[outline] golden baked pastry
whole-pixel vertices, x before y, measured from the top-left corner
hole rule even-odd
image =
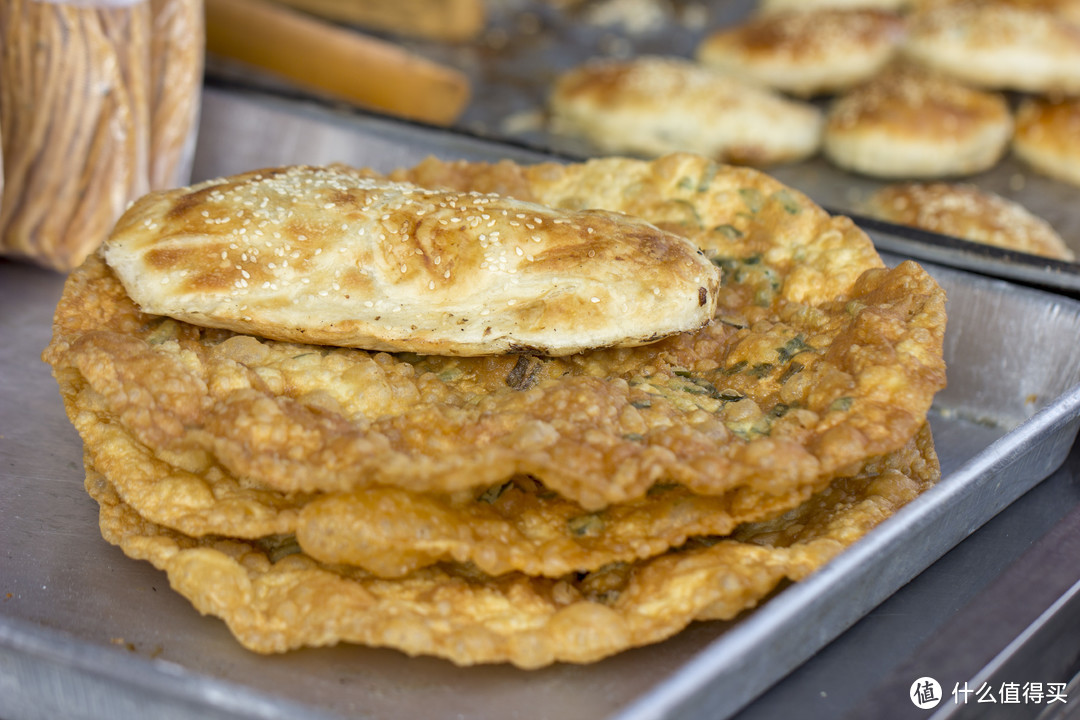
[[[537,204],[556,214],[594,209],[637,217],[693,243],[724,276],[710,323],[643,346],[594,349],[559,357],[507,353],[465,357],[293,343],[143,312],[99,253],[70,275],[54,319],[54,337],[46,350],[69,417],[83,439],[89,492],[100,503],[102,535],[132,557],[152,561],[199,611],[220,616],[244,645],[260,653],[351,641],[444,657],[461,664],[504,662],[535,668],[557,661],[584,662],[668,637],[696,619],[731,618],[760,601],[786,578],[798,581],[935,482],[939,472],[926,420],[932,397],[944,384],[944,292],[912,261],[886,269],[868,237],[847,218],[831,216],[801,194],[756,171],[681,153],[650,161],[610,158],[578,164],[447,163],[432,159],[389,177],[450,196],[473,192]],[[182,217],[214,192],[209,189],[176,214]]]
[[[1066,261],[1074,261],[1075,255],[1049,223],[1033,214],[1020,204],[970,184],[936,182],[932,183],[904,183],[889,185],[873,193],[861,208],[867,215],[890,222],[919,228],[976,242]]]
[[[906,57],[972,85],[983,88],[1043,93],[1055,92],[1080,93],[1080,26],[1049,11],[1010,3],[948,3],[912,13],[908,21],[908,33],[901,50]]]
[[[1013,127],[1011,112],[1004,97],[998,94],[970,88],[945,76],[908,65],[894,65],[864,84],[837,98],[828,111],[822,151],[830,161],[844,169],[876,177],[919,179],[970,175],[993,166],[1007,150]]]
[[[251,541],[211,536],[196,539],[149,522],[124,503],[101,474],[88,466],[86,487],[99,504],[101,534],[131,557],[147,561],[166,573],[173,589],[190,600],[199,612],[220,617],[242,645],[261,654],[347,642],[397,649],[409,655],[434,655],[461,665],[504,662],[532,670],[555,662],[590,663],[630,648],[665,640],[696,620],[726,620],[756,605],[782,582],[807,577],[936,482],[940,470],[928,432],[923,431],[901,450],[838,482],[793,511],[765,523],[744,525],[731,535],[698,539],[673,552],[635,563],[613,563],[597,571],[554,578],[532,577],[518,572],[492,577],[457,563],[431,566],[397,579],[378,578],[351,566],[321,563],[302,552],[291,536],[270,536]]]
[[[651,158],[676,151],[688,151],[725,162],[759,166],[796,161],[813,155],[820,146],[822,118],[817,108],[728,74],[679,58],[642,56],[629,60],[595,60],[568,71],[557,79],[549,99],[552,132],[560,135],[584,138],[602,153],[623,153]]]
[[[602,211],[564,212],[508,198],[435,190],[380,180],[343,168],[297,167],[263,170],[145,196],[125,213],[104,245],[104,256],[143,311],[280,340],[446,355],[491,355],[510,351],[562,355],[598,347],[635,345],[706,324],[715,308],[719,272],[690,242],[636,219]]]
[[[1076,24],[1080,23],[1080,0],[904,0],[905,7],[910,12],[920,12],[937,7],[949,5],[963,5],[971,7],[992,5],[1013,7],[1023,10],[1030,10],[1049,13],[1053,15]]]
[[[807,10],[834,9],[871,9],[891,11],[899,11],[904,9],[910,4],[911,0],[758,0],[757,9],[760,14],[770,14],[796,12]]]
[[[1033,169],[1050,177],[1080,186],[1080,99],[1025,98],[1018,107],[1015,118],[1015,129],[1011,147],[1014,154]]]
[[[455,493],[419,493],[386,486],[341,492],[287,494],[249,485],[217,465],[195,472],[178,468],[155,456],[122,425],[111,421],[102,396],[86,385],[70,401],[80,409],[73,421],[87,448],[86,459],[109,479],[120,498],[144,519],[193,537],[218,536],[256,540],[266,536],[289,535],[304,553],[321,562],[354,566],[381,577],[403,577],[418,569],[442,562],[468,563],[492,577],[516,570],[531,576],[555,577],[574,572],[591,572],[615,562],[632,562],[661,554],[693,537],[728,535],[740,523],[766,520],[792,508],[829,484],[830,478],[780,492],[740,490],[713,496],[697,495],[676,484],[658,484],[640,499],[591,511],[554,493],[530,476],[520,474],[487,488]]]
[[[798,488],[865,458],[895,449],[922,423],[934,392],[943,381],[944,298],[935,282],[912,262],[886,271],[865,234],[844,218],[832,218],[801,195],[754,171],[723,168],[698,157],[681,156],[653,163],[615,159],[578,166],[542,165],[528,168],[532,190],[551,206],[577,201],[654,218],[658,223],[693,222],[682,231],[724,271],[727,281],[718,296],[718,322],[639,348],[602,350],[521,364],[521,357],[393,356],[365,351],[274,342],[225,343],[231,334],[141,313],[110,269],[95,260],[73,276],[57,314],[57,337],[47,356],[57,369],[68,368],[107,399],[109,415],[124,419],[139,442],[200,472],[212,460],[232,474],[284,492],[343,491],[383,484],[421,492],[449,492],[498,484],[517,473],[527,473],[590,510],[640,497],[659,479],[679,482],[704,495],[741,487]]]
[[[759,15],[733,26],[717,30],[706,36],[697,48],[696,58],[705,65],[755,80],[774,89],[804,97],[846,90],[874,76],[890,61],[903,38],[904,24],[900,15],[883,10],[863,8],[846,9],[826,8]]]

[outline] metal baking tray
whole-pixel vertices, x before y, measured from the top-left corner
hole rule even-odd
[[[349,645],[261,657],[239,647],[219,620],[200,616],[150,565],[128,559],[99,537],[96,506],[83,490],[80,440],[67,420],[48,367],[40,361],[63,277],[27,265],[0,260],[0,618],[0,716],[7,720],[67,718],[406,718],[635,719],[728,717],[808,658],[960,541],[1055,470],[1073,445],[1080,422],[1080,361],[1072,341],[1080,334],[1080,303],[1067,297],[939,266],[927,266],[949,292],[949,326],[945,342],[950,386],[939,395],[931,418],[944,471],[941,482],[808,580],[790,586],[735,622],[697,623],[670,640],[585,666],[560,665],[529,672],[502,666],[459,668],[444,661]],[[289,162],[346,162],[385,170],[417,162],[428,154],[473,159],[544,159],[521,148],[255,94],[207,90],[194,179]]]
[[[598,154],[585,142],[551,133],[545,121],[545,108],[549,91],[558,75],[592,57],[627,57],[650,54],[692,58],[702,39],[713,30],[743,21],[756,10],[757,0],[586,0],[571,3],[548,0],[490,0],[489,28],[475,43],[448,45],[395,38],[413,50],[466,71],[474,87],[473,97],[456,126],[489,138],[521,142],[546,151],[579,158]],[[1080,293],[1080,264],[1049,260],[930,233],[901,231],[889,237],[890,248],[909,256],[1074,294]],[[1035,173],[1009,153],[992,169],[960,179],[1015,201],[1051,224],[1080,257],[1080,188]],[[840,170],[819,155],[806,161],[768,168],[770,174],[807,194],[823,206],[847,214],[855,213],[863,200],[888,182]],[[814,101],[823,108],[827,107],[828,97]]]

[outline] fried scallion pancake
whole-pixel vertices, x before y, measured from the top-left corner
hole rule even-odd
[[[351,492],[290,496],[245,484],[216,466],[198,474],[181,470],[156,457],[103,411],[103,398],[85,385],[70,400],[79,410],[73,422],[84,440],[88,460],[108,479],[120,498],[144,519],[190,536],[226,536],[245,540],[291,533],[307,555],[324,563],[354,565],[381,577],[399,577],[442,560],[469,563],[491,576],[517,570],[531,576],[557,577],[572,572],[594,571],[615,562],[629,562],[658,555],[695,537],[727,535],[740,523],[766,520],[794,507],[828,484],[828,477],[804,488],[782,488],[778,494],[740,490],[717,496],[696,495],[679,485],[655,485],[644,498],[592,512],[559,496],[528,476],[517,476],[482,491],[468,491],[452,495],[420,494],[392,487],[375,487]]]
[[[831,217],[804,197],[756,171],[719,166],[692,156],[675,156],[655,162],[614,160],[567,167],[551,165],[520,169],[514,177],[534,199],[558,207],[578,206],[625,212],[684,233],[724,270],[717,319],[706,327],[641,347],[597,350],[560,358],[505,355],[471,358],[381,353],[271,341],[141,313],[101,258],[94,258],[71,276],[58,308],[54,339],[45,354],[62,386],[85,383],[103,398],[104,410],[156,455],[196,475],[215,465],[250,483],[285,493],[348,492],[381,484],[416,492],[452,493],[502,484],[515,475],[527,475],[589,511],[643,497],[656,483],[678,483],[697,494],[808,492],[817,483],[901,447],[923,422],[934,393],[943,386],[944,293],[914,262],[886,270],[865,235],[846,219]],[[429,166],[416,172],[480,186],[500,181],[500,166]]]
[[[400,579],[382,579],[348,566],[320,563],[303,553],[291,537],[274,536],[252,541],[213,537],[196,539],[147,521],[123,502],[104,476],[88,465],[86,487],[99,504],[102,535],[132,558],[146,560],[167,573],[172,588],[190,600],[199,612],[220,617],[243,645],[261,654],[345,642],[396,648],[411,655],[436,655],[462,665],[505,662],[534,669],[558,661],[583,663],[670,637],[695,620],[729,619],[754,606],[785,579],[800,581],[934,483],[940,473],[927,426],[901,450],[865,468],[863,473],[835,481],[828,489],[782,517],[757,525],[744,525],[729,537],[699,540],[655,558],[634,563],[614,563],[595,572],[539,579],[515,572],[493,578],[464,565],[444,564],[423,569]]]

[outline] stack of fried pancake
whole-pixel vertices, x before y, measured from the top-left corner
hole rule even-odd
[[[935,482],[939,471],[925,416],[943,381],[944,292],[917,264],[885,268],[864,232],[760,172],[680,153],[649,161],[609,158],[571,165],[428,161],[390,176],[347,168],[277,168],[150,196],[131,207],[104,248],[70,276],[57,311],[53,339],[45,353],[85,447],[88,491],[100,504],[102,534],[131,557],[151,561],[201,613],[220,616],[243,645],[258,652],[352,642],[447,658],[458,664],[506,662],[530,669],[556,662],[587,662],[671,636],[695,620],[729,619],[754,606],[784,581],[804,578]]]

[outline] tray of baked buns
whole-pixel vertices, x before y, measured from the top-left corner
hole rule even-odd
[[[1080,103],[1080,11],[1071,0],[870,0],[859,2],[635,0],[502,0],[488,3],[487,25],[467,45],[414,44],[416,48],[466,71],[474,86],[473,98],[454,124],[489,137],[514,140],[579,159],[617,153],[649,158],[675,149],[698,152],[720,160],[763,168],[832,210],[905,227],[888,247],[922,258],[1073,293],[1079,289],[1075,259],[1080,249],[1080,218],[1076,201],[1080,188]]]
[[[0,579],[0,716],[351,718],[729,717],[1063,464],[1080,426],[1080,367],[1070,340],[1080,328],[1080,304],[1065,296],[875,250],[888,229],[867,231],[765,173],[687,153],[574,161],[453,131],[249,90],[212,86],[204,90],[191,185],[145,195],[127,209],[99,250],[66,276],[7,259],[0,263],[2,322],[0,413]]]

